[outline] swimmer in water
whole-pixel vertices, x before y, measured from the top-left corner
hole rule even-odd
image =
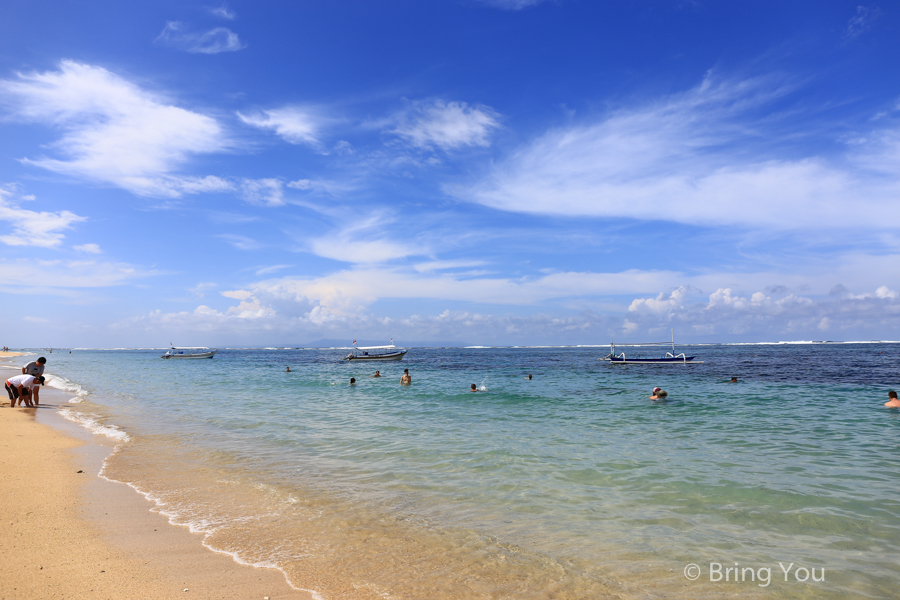
[[[286,372],[291,372],[291,371],[290,367],[287,367],[286,370]]]
[[[526,379],[531,380],[532,380],[532,374],[528,374],[528,377],[527,375]]]
[[[356,385],[356,381],[355,378],[351,377],[349,385],[354,386]]]
[[[659,387],[655,387],[653,390],[653,395],[649,397],[652,400],[665,400],[667,397],[667,392]]]
[[[380,372],[379,370],[376,370],[375,374],[369,377],[381,377]]]
[[[408,369],[404,369],[404,373],[401,377],[400,382],[403,385],[410,385],[411,383],[411,376],[409,375],[409,371]]]
[[[477,387],[475,383],[472,383],[470,387],[470,391],[473,392],[478,392]]]
[[[900,408],[900,399],[898,399],[898,395],[896,391],[891,390],[888,394],[889,401],[883,405],[886,407],[895,408]]]
[[[730,381],[730,383],[734,383],[738,382],[738,381],[737,377],[732,377]]]

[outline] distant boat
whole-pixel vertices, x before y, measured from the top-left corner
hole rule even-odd
[[[352,361],[360,360],[369,361],[400,361],[404,357],[408,350],[401,349],[393,350],[397,347],[392,343],[389,345],[380,346],[360,347],[355,346],[354,340],[354,347],[352,352],[346,356],[343,360]]]
[[[627,346],[635,347],[650,346],[667,346],[671,343],[672,351],[668,352],[662,357],[649,358],[645,357],[626,357],[624,350],[620,354],[616,354],[616,348],[614,342],[610,342],[610,353],[606,356],[599,359],[607,361],[613,364],[699,364],[703,361],[696,361],[694,356],[688,356],[684,353],[676,354],[674,338],[674,330],[672,330],[672,338],[671,342],[660,342],[629,344]]]
[[[204,351],[196,351],[202,349],[182,349],[180,350],[172,346],[161,358],[166,359],[197,359],[212,358],[216,354],[218,350]]]

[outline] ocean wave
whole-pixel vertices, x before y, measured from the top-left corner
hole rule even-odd
[[[75,394],[75,397],[71,398],[68,402],[72,404],[82,403],[88,394],[88,392],[78,384],[67,379],[67,378],[57,375],[48,374],[46,377],[46,385],[52,388]]]
[[[91,415],[79,412],[70,408],[62,408],[59,412],[60,415],[67,419],[80,425],[96,435],[102,435],[118,442],[127,442],[130,438],[127,433],[115,426],[101,423],[99,419]]]

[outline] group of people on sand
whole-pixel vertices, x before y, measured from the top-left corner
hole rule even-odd
[[[9,396],[11,408],[18,406],[35,407],[39,406],[39,396],[40,386],[44,386],[45,380],[43,374],[46,362],[46,357],[41,357],[22,367],[22,374],[11,377],[5,381],[5,387]]]

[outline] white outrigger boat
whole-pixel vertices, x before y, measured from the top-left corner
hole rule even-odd
[[[354,340],[353,351],[342,360],[351,361],[360,360],[371,361],[398,361],[402,359],[409,350],[399,349],[393,344],[393,339],[391,344],[382,346],[357,347]]]
[[[199,359],[212,358],[217,353],[217,349],[209,351],[202,351],[205,349],[182,349],[180,350],[172,346],[161,358],[166,359]]]
[[[613,341],[610,344],[610,354],[597,360],[606,360],[612,364],[702,364],[703,361],[699,361],[695,360],[695,356],[688,356],[684,353],[676,354],[674,338],[674,330],[672,330],[672,338],[671,342],[658,342],[646,343],[624,344],[630,347],[655,346],[667,346],[671,344],[672,350],[662,357],[655,358],[633,357],[626,357],[624,350],[620,354],[616,354],[616,347]]]

